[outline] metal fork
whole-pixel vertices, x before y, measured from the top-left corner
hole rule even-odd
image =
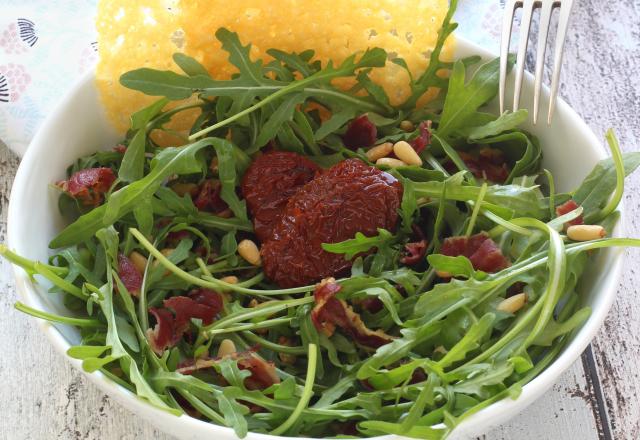
[[[502,115],[505,105],[505,94],[509,48],[512,31],[513,20],[516,9],[522,7],[523,11],[517,51],[513,111],[518,109],[524,72],[524,67],[531,23],[534,10],[541,7],[540,26],[537,47],[537,54],[535,68],[533,124],[537,124],[545,54],[550,22],[553,9],[560,8],[554,56],[550,98],[547,122],[550,126],[553,115],[558,91],[564,44],[568,26],[570,14],[574,0],[507,0],[503,19],[500,58],[500,77],[499,90],[500,110]]]

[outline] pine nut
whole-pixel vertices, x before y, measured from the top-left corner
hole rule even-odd
[[[509,313],[514,314],[518,311],[525,305],[527,301],[527,297],[526,293],[520,293],[503,300],[497,305],[497,310]]]
[[[588,241],[597,239],[602,238],[606,236],[606,231],[602,226],[598,225],[571,225],[567,230],[567,235],[571,240],[576,241]]]
[[[128,258],[129,258],[136,269],[140,274],[144,273],[147,263],[147,258],[145,257],[141,254],[136,251],[132,251]]]
[[[260,303],[259,303],[257,299],[253,298],[252,298],[249,303],[248,306],[249,308],[253,308],[258,307]]]
[[[382,158],[381,158],[376,161],[376,165],[383,165],[387,166],[391,168],[395,168],[403,166],[406,166],[407,164],[401,160],[392,158],[384,157]]]
[[[441,278],[451,278],[452,276],[452,274],[448,272],[436,270],[436,275]]]
[[[251,264],[257,266],[261,266],[261,259],[259,250],[256,244],[250,240],[246,239],[241,241],[238,245],[238,252],[241,257]]]
[[[219,358],[226,357],[233,355],[236,351],[236,347],[233,341],[229,339],[224,339],[220,344],[217,355]]]
[[[408,142],[404,141],[400,141],[395,143],[393,147],[393,151],[398,158],[404,162],[409,165],[422,165],[422,160],[413,148]]]
[[[194,196],[198,193],[198,186],[194,183],[176,183],[171,185],[171,189],[178,195],[182,197],[187,194]]]
[[[406,132],[410,132],[414,130],[415,128],[414,124],[409,120],[404,120],[399,123],[400,128]]]
[[[372,162],[376,162],[377,160],[387,156],[393,151],[393,144],[389,142],[385,142],[385,143],[375,146],[368,150],[365,154],[367,156],[368,160]]]
[[[225,282],[231,284],[237,284],[239,280],[238,279],[236,276],[226,276],[222,278],[221,277],[220,281]]]

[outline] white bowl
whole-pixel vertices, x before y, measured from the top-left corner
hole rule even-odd
[[[8,240],[10,248],[29,258],[44,261],[51,255],[47,244],[63,226],[63,221],[58,211],[56,194],[47,189],[47,185],[64,177],[66,167],[80,156],[115,145],[119,138],[105,119],[92,76],[90,72],[75,86],[48,117],[31,143],[18,170],[11,194],[8,219]],[[475,437],[514,416],[547,391],[558,378],[580,355],[602,324],[614,298],[621,268],[622,252],[618,250],[602,250],[593,264],[594,270],[586,270],[588,279],[581,295],[583,302],[591,306],[594,311],[556,360],[536,378],[524,387],[518,400],[505,399],[490,406],[464,421],[454,432],[452,437],[459,438]],[[525,126],[539,137],[544,151],[544,165],[554,173],[558,190],[570,190],[580,183],[596,162],[606,156],[600,140],[564,101],[559,99],[552,127],[543,124]],[[182,439],[214,438],[220,440],[236,438],[231,429],[200,421],[185,415],[178,417],[166,413],[147,404],[128,391],[104,377],[99,371],[86,376],[111,397],[136,414],[152,423],[164,431]],[[58,297],[47,294],[43,286],[34,284],[22,269],[15,267],[16,287],[25,303],[35,308],[61,314],[66,312]],[[64,355],[69,346],[79,342],[79,332],[70,327],[39,321],[41,328],[57,350]],[[458,39],[457,57],[462,57],[475,54],[491,59],[491,54],[464,39]],[[532,108],[532,77],[527,75],[524,82],[522,108]],[[273,440],[282,438],[263,434],[248,434],[247,440]],[[546,115],[547,94],[543,99],[541,115]],[[67,358],[77,369],[82,370],[80,361]],[[399,438],[385,435],[384,439]]]

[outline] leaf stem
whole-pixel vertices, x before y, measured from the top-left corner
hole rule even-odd
[[[15,309],[35,317],[52,322],[54,322],[81,327],[93,328],[96,327],[104,327],[106,324],[96,319],[90,319],[66,317],[41,311],[30,307],[21,302],[16,302],[14,305]]]
[[[612,213],[618,206],[622,198],[624,190],[624,185],[625,173],[624,162],[618,141],[612,129],[609,129],[605,136],[611,151],[616,173],[616,187],[613,195],[605,206],[600,211],[596,216],[596,221],[603,219]]]
[[[307,406],[313,394],[313,387],[315,379],[317,362],[318,351],[315,344],[311,343],[308,347],[308,366],[303,391],[299,401],[294,410],[285,422],[270,432],[271,435],[280,435],[286,432],[297,420]]]

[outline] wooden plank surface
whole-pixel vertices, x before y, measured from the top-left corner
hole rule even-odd
[[[146,422],[141,421],[102,394],[52,349],[32,319],[15,311],[12,306],[16,299],[12,277],[8,264],[0,260],[0,371],[3,398],[0,407],[0,439],[169,439]],[[640,407],[638,400],[640,389],[640,304],[637,289],[640,284],[640,272],[637,268],[638,250],[627,251],[625,270],[617,299],[604,327],[594,341],[592,350],[575,364],[548,393],[512,421],[483,435],[480,439],[640,439]],[[640,137],[640,82],[637,78],[640,67],[640,4],[637,0],[606,2],[595,0],[578,0],[576,5],[573,23],[568,37],[561,93],[599,135],[609,127],[615,127],[625,151],[637,150]],[[0,146],[0,242],[4,241],[6,230],[6,211],[10,187],[18,160],[4,146]],[[640,237],[640,175],[635,175],[628,183],[625,199],[627,232],[631,236]]]

